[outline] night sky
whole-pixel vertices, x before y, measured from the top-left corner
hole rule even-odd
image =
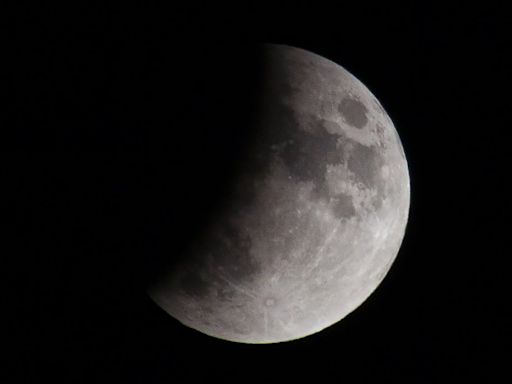
[[[190,3],[154,6],[104,5],[19,7],[14,16],[12,68],[7,74],[13,93],[7,106],[14,119],[3,132],[2,169],[9,210],[6,259],[16,264],[6,281],[8,304],[15,305],[10,326],[19,333],[14,364],[21,382],[39,382],[44,376],[65,378],[68,382],[182,383],[211,380],[225,382],[266,381],[435,383],[442,382],[489,382],[511,357],[510,269],[506,267],[510,252],[507,241],[510,201],[507,135],[510,129],[510,65],[504,60],[512,44],[504,7],[455,1],[442,7],[424,6],[412,2],[354,5],[350,2],[274,2],[270,6],[257,2],[229,5]],[[245,134],[253,118],[262,66],[256,44],[263,42],[285,44],[310,50],[347,68],[373,92],[389,114],[402,140],[411,176],[410,217],[402,248],[387,277],[373,295],[343,321],[315,335],[289,343],[266,345],[243,345],[215,339],[181,325],[150,300],[144,288],[163,262],[180,260],[180,251],[213,216],[250,135]]]

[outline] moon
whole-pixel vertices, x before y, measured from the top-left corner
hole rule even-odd
[[[165,311],[184,325],[211,336],[229,341],[254,344],[284,342],[314,334],[338,322],[362,304],[384,279],[397,255],[405,233],[410,203],[410,184],[407,162],[401,142],[393,123],[375,96],[357,79],[341,66],[312,52],[289,46],[268,44],[263,47],[265,73],[258,115],[254,122],[256,132],[224,204],[213,222],[189,248],[187,258],[149,286],[148,295]]]

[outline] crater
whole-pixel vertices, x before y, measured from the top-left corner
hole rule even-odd
[[[387,144],[386,140],[385,129],[383,125],[379,122],[376,125],[375,129],[377,137],[378,137],[378,145],[380,148],[387,149]]]
[[[274,306],[276,303],[275,299],[273,298],[266,298],[264,301],[265,306],[270,307]]]
[[[368,111],[364,104],[358,100],[348,97],[343,99],[340,103],[338,108],[344,119],[348,124],[356,128],[361,129],[365,127],[368,121],[367,115],[366,115]]]

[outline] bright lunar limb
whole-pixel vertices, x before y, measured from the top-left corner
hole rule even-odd
[[[215,221],[189,250],[189,257],[149,287],[148,294],[162,308],[185,325],[217,338],[244,343],[271,343],[287,341],[313,334],[337,322],[358,307],[376,288],[386,275],[400,248],[408,218],[410,191],[408,168],[401,142],[392,122],[373,94],[351,74],[335,63],[305,50],[281,45],[265,45],[264,50],[266,70],[260,112],[257,119],[257,132],[247,156],[247,161],[235,179],[233,190]]]

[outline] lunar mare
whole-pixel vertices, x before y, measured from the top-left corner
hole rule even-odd
[[[399,251],[408,218],[410,191],[407,163],[401,142],[392,122],[373,94],[356,78],[336,63],[301,49],[279,45],[265,45],[266,74],[256,135],[225,206],[214,222],[190,248],[187,259],[151,286],[148,291],[154,301],[183,324],[211,336],[241,343],[270,343],[287,341],[311,335],[339,321],[365,301],[384,278]]]

